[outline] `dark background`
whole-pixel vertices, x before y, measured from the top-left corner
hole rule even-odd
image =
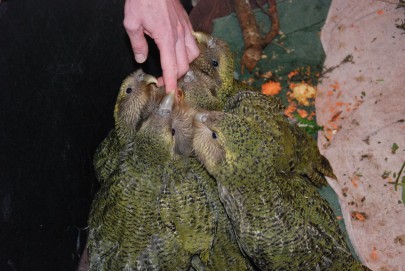
[[[92,159],[96,148],[113,126],[113,108],[120,84],[127,75],[137,68],[122,22],[124,1],[110,0],[8,0],[0,4],[0,270],[75,270],[85,242],[88,211],[97,186],[93,170]],[[154,64],[144,67],[145,71],[158,74],[158,68]],[[154,59],[158,59],[158,53],[154,52]]]

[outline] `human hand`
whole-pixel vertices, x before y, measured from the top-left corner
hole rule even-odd
[[[158,78],[158,86],[165,85],[165,92],[176,91],[177,87],[177,80],[188,71],[189,65],[199,54],[199,50],[195,40],[192,34],[193,30],[187,14],[181,4],[179,0],[126,0],[124,12],[124,26],[129,36],[135,58],[138,63],[142,63],[146,60],[148,53],[148,46],[144,34],[146,34],[152,38],[159,48],[163,77]]]

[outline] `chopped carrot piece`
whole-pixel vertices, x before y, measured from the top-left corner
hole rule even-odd
[[[315,112],[311,112],[308,118],[306,119],[311,120],[316,116],[316,113]]]
[[[261,75],[262,78],[269,78],[273,76],[271,75],[273,75],[271,71],[268,71]]]
[[[297,72],[299,71],[295,70],[291,72],[288,74],[288,79],[290,79],[299,73]]]
[[[297,111],[301,118],[305,118],[308,117],[308,112],[306,110],[302,109],[297,109]]]
[[[377,261],[378,259],[378,257],[376,247],[373,247],[373,248],[370,254],[370,259],[374,261]]]
[[[356,188],[358,188],[358,186],[359,186],[357,182],[359,179],[359,178],[356,174],[351,180],[352,185]]]
[[[363,214],[356,212],[355,217],[356,215],[357,220],[361,221],[365,221],[365,218]]]
[[[353,211],[352,213],[351,211],[351,216],[352,218],[363,222],[365,221],[367,217],[365,213]]]
[[[276,95],[280,93],[281,89],[281,84],[278,82],[270,81],[262,85],[262,93],[266,95]]]
[[[333,131],[329,129],[324,132],[325,136],[325,138],[329,141],[331,141],[333,137]]]
[[[294,85],[293,92],[293,96],[298,102],[298,103],[309,107],[310,103],[308,100],[309,99],[315,98],[316,94],[316,89],[312,86],[308,84],[304,83],[302,83]]]
[[[335,122],[340,116],[342,112],[343,111],[339,111],[337,112],[332,116],[331,121],[331,122]]]
[[[296,111],[297,107],[296,103],[292,102],[291,102],[286,109],[285,108],[284,114],[291,118],[293,117],[293,113]]]
[[[295,87],[297,85],[294,83],[290,83],[289,86],[289,87],[292,91]]]
[[[330,87],[331,87],[336,90],[340,89],[340,86],[338,82],[336,80],[335,83],[330,85]]]

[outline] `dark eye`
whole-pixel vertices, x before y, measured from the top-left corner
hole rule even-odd
[[[127,88],[126,91],[127,94],[130,94],[132,92],[132,88]]]
[[[215,132],[212,132],[212,138],[215,139],[217,138],[217,136]]]
[[[171,132],[172,136],[176,135],[175,134],[175,129],[173,128],[172,127]]]
[[[212,60],[212,64],[214,67],[218,67],[219,63],[215,60]]]

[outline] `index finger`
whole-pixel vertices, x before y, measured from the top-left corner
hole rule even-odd
[[[159,41],[155,41],[158,47],[160,52],[160,57],[164,82],[165,86],[166,93],[173,92],[171,91],[176,91],[177,87],[177,78],[178,72],[176,54],[175,42],[163,42],[163,46]]]

